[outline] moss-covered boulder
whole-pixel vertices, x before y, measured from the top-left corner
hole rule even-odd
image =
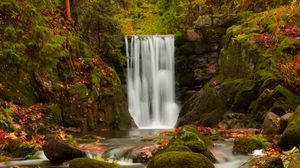
[[[248,162],[244,164],[239,168],[251,168],[255,167],[266,168],[283,168],[285,167],[281,158],[277,157],[264,156],[262,157],[257,157],[251,158],[251,159],[247,161]]]
[[[207,157],[207,158],[213,162],[216,162],[216,160],[213,154],[210,152],[208,147],[213,145],[212,141],[206,137],[197,130],[195,126],[189,125],[182,127],[179,133],[170,140],[169,146],[167,149],[167,152],[169,147],[170,147],[172,150],[172,146],[182,146],[186,147],[191,151],[196,153],[200,153]]]
[[[164,152],[176,151],[179,152],[192,152],[192,150],[188,147],[184,145],[175,145],[177,144],[169,146],[168,147]]]
[[[12,157],[20,157],[25,158],[26,156],[33,155],[40,149],[40,145],[39,147],[37,144],[26,142],[10,141],[6,146],[3,151],[4,151],[4,153]]]
[[[78,158],[71,160],[69,163],[69,168],[81,168],[85,167],[92,168],[121,168],[120,166],[114,163],[110,163],[106,162],[93,159],[85,158]]]
[[[172,151],[174,152],[166,152],[156,156],[152,159],[150,161],[147,166],[149,168],[183,168],[181,167],[190,168],[214,168],[214,166],[212,162],[203,155],[201,154],[189,152],[178,152]]]
[[[293,117],[290,119],[287,127],[283,133],[282,137],[280,138],[279,145],[283,150],[289,150],[293,148],[294,147],[299,147],[300,145],[300,106],[298,106],[294,113]]]
[[[263,144],[259,140],[251,138],[237,138],[236,140],[235,138],[233,149],[233,153],[236,154],[249,154],[253,152],[253,151],[257,149],[261,149],[263,148]]]

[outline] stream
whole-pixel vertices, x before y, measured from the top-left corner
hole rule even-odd
[[[92,132],[94,134],[104,138],[94,142],[91,140],[82,140],[78,139],[81,150],[86,148],[87,156],[90,158],[102,159],[105,158],[106,160],[113,161],[119,163],[122,167],[127,168],[145,168],[147,165],[140,163],[134,163],[133,164],[134,160],[138,160],[138,153],[146,147],[154,145],[157,140],[157,134],[162,130],[152,129],[146,129],[142,130],[136,129],[126,131],[112,131]],[[249,159],[249,156],[241,155],[233,155],[232,150],[233,142],[229,141],[223,141],[221,142],[215,142],[213,148],[211,148],[211,151],[215,156],[218,161],[215,165],[216,168],[238,168]],[[57,165],[53,165],[48,161],[43,152],[44,151],[40,151],[35,154],[40,159],[28,160],[23,160],[17,158],[11,161],[5,162],[0,163],[0,168],[9,168],[15,166],[24,166],[32,168],[61,168],[68,167],[68,164]]]

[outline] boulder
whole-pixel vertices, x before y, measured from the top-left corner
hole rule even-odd
[[[264,120],[262,127],[262,129],[264,133],[269,135],[270,134],[275,134],[279,132],[280,128],[280,117],[272,112],[268,112]]]
[[[249,154],[253,152],[254,150],[258,149],[262,149],[263,147],[262,143],[258,140],[251,138],[238,138],[234,140],[233,153],[236,154]]]
[[[288,124],[288,120],[292,117],[294,113],[288,113],[280,117],[280,131],[283,132],[286,128]]]
[[[294,147],[299,147],[300,145],[300,106],[298,106],[295,111],[293,116],[290,120],[287,127],[283,133],[283,134],[279,141],[279,145],[282,149],[283,150],[289,150],[293,148]]]
[[[37,144],[26,142],[19,142],[14,140],[5,145],[5,146],[3,150],[5,154],[6,154],[12,157],[18,157],[25,158],[26,156],[33,155],[39,150],[39,146]]]
[[[49,160],[53,163],[62,163],[71,160],[75,158],[84,157],[86,156],[85,152],[82,151],[70,144],[65,141],[61,140],[54,136],[48,136],[47,138],[46,136],[46,141],[42,146],[44,153]]]
[[[261,168],[284,168],[284,166],[282,160],[278,157],[269,157],[269,159],[268,157],[262,165]]]
[[[198,153],[188,152],[182,152],[172,151],[170,152],[166,152],[156,156],[152,159],[150,161],[147,166],[149,168],[183,168],[181,167],[190,168],[214,168],[214,166],[212,162],[203,155]]]
[[[69,168],[121,168],[120,166],[114,163],[109,163],[102,161],[86,158],[78,158],[71,160],[69,163]]]
[[[209,151],[208,147],[213,145],[212,141],[199,132],[195,127],[191,125],[187,125],[187,126],[182,127],[179,133],[170,140],[169,146],[167,149],[168,151],[168,148],[172,148],[172,146],[185,146],[189,148],[192,152],[203,154],[205,156],[210,160],[213,162],[216,162],[216,160],[213,154]]]
[[[264,168],[284,168],[284,166],[282,160],[278,157],[274,157],[265,156],[261,157],[255,157],[251,159],[246,163],[241,166],[240,168],[251,168],[255,167]]]

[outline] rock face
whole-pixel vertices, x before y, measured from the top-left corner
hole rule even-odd
[[[267,28],[273,21],[271,18],[274,13],[283,12],[285,16],[291,16],[299,18],[299,14],[294,13],[286,7],[274,9],[268,13],[264,12],[255,14],[251,13],[238,14],[230,18],[215,16],[201,16],[195,24],[196,31],[205,40],[205,44],[186,42],[180,42],[177,51],[178,57],[177,71],[178,83],[183,95],[183,104],[178,121],[178,126],[186,124],[200,124],[206,126],[216,126],[219,124],[225,127],[230,128],[238,125],[234,123],[239,119],[230,119],[226,118],[226,114],[245,114],[239,121],[238,127],[260,127],[265,120],[267,126],[270,118],[265,119],[268,112],[272,112],[278,116],[272,124],[274,124],[274,130],[265,127],[265,131],[270,132],[277,132],[279,125],[277,119],[290,111],[294,111],[300,103],[300,98],[298,90],[299,86],[296,81],[300,79],[299,74],[294,77],[288,74],[299,70],[295,67],[286,67],[286,64],[294,65],[292,61],[288,62],[280,62],[281,59],[285,60],[287,55],[293,58],[296,57],[300,50],[300,42],[293,37],[283,32],[279,32],[283,37],[274,41],[269,35],[273,33],[273,29]],[[211,73],[205,71],[205,67],[209,67],[213,64],[216,68],[216,73]],[[202,57],[208,54],[211,59],[214,52],[216,56],[216,61],[209,62],[207,58]],[[288,46],[292,41],[295,42],[295,47]],[[257,26],[258,20],[262,21],[262,26]],[[282,23],[290,24],[282,17]],[[291,27],[298,27],[294,23]],[[298,5],[295,10],[300,10]],[[255,3],[248,3],[254,5],[258,5]],[[257,32],[268,32],[267,34]],[[233,22],[236,25],[230,26]],[[269,50],[277,51],[274,53]],[[179,73],[187,74],[184,76]]]
[[[42,146],[44,152],[47,158],[53,163],[62,163],[71,160],[75,158],[85,157],[86,156],[84,152],[76,148],[68,143],[64,141],[51,136],[52,137],[48,137],[46,141]]]
[[[214,168],[214,166],[212,162],[204,156],[201,154],[189,152],[177,152],[174,151],[170,152],[166,152],[156,156],[148,163],[147,167],[150,168],[183,168],[181,167],[190,168]]]
[[[287,127],[283,133],[283,134],[279,142],[279,146],[284,150],[289,150],[293,148],[294,147],[299,147],[300,145],[300,106],[298,106],[293,116],[289,122]]]
[[[81,158],[77,158],[72,160],[69,162],[69,168],[85,168],[83,167],[90,168],[122,168],[118,165],[113,163],[108,163],[103,161],[93,160],[95,159]]]

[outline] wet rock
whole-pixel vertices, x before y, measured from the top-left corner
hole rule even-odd
[[[288,113],[280,117],[280,131],[283,132],[286,128],[288,124],[288,120],[293,116],[293,113]]]
[[[19,157],[24,158],[28,155],[33,155],[38,151],[39,147],[37,144],[35,144],[27,142],[22,142],[14,141],[14,140],[5,145],[5,146],[3,150],[5,154],[6,154],[12,157]]]
[[[78,158],[71,160],[69,163],[69,168],[120,168],[122,167],[115,163],[110,163],[102,161],[86,158]]]
[[[149,147],[145,147],[142,149],[136,150],[131,153],[132,157],[133,163],[147,163],[149,160],[151,158],[161,151],[162,150],[159,145],[154,145]]]
[[[170,152],[166,152],[159,155],[158,155],[152,159],[151,160],[147,166],[149,168],[183,168],[181,167],[190,168],[214,168],[214,166],[212,162],[203,155],[198,153],[188,152],[179,152],[174,151]]]
[[[240,168],[250,168],[254,167],[267,168],[284,168],[284,166],[282,160],[278,157],[271,157],[266,156],[262,157],[255,157],[251,159],[246,163],[241,166]]]
[[[195,127],[191,125],[187,125],[187,126],[182,127],[179,133],[170,140],[169,147],[181,145],[188,147],[192,152],[204,154],[203,155],[213,162],[216,162],[216,160],[213,154],[209,151],[208,147],[213,145],[212,141],[199,132]]]
[[[280,128],[280,117],[272,112],[268,112],[264,120],[262,127],[262,129],[264,133],[269,135],[271,134],[275,134],[279,132]]]
[[[72,145],[62,140],[61,140],[54,136],[48,136],[47,138],[46,136],[46,141],[42,146],[42,148],[46,156],[51,162],[56,163],[61,163],[74,159],[74,158],[85,157],[86,155],[84,152],[78,149]]]
[[[259,141],[255,139],[249,138],[237,138],[236,140],[235,138],[233,149],[233,153],[236,154],[248,154],[253,153],[251,152],[257,149],[262,149],[263,147],[262,143]]]
[[[300,106],[298,106],[295,111],[293,116],[290,120],[287,127],[283,133],[282,137],[280,138],[279,145],[282,149],[283,150],[289,150],[293,148],[294,147],[299,147],[300,145]]]

